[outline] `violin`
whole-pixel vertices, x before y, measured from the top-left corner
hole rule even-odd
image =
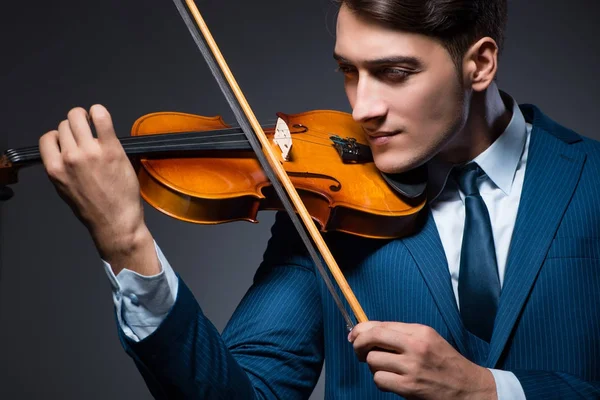
[[[349,114],[337,111],[318,110],[292,115],[278,113],[277,126],[264,129],[273,147],[280,155],[280,161],[310,214],[322,232],[339,231],[368,238],[387,239],[405,236],[412,233],[425,203],[425,182],[423,172],[416,171],[392,176],[383,174],[377,170],[361,129]],[[216,224],[243,220],[257,223],[257,213],[262,210],[283,210],[282,205],[240,129],[228,126],[220,116],[210,117],[174,112],[157,112],[140,117],[133,125],[130,138],[120,138],[122,146],[136,167],[142,198],[154,208],[176,219],[199,224]],[[42,161],[37,147],[7,150],[0,160],[0,186],[16,183],[18,169]]]

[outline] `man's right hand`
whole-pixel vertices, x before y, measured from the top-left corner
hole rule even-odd
[[[41,137],[39,143],[43,163],[50,178],[58,192],[89,231],[101,257],[111,265],[116,276],[124,267],[133,270],[143,275],[154,275],[160,272],[160,266],[156,255],[153,238],[145,225],[139,185],[134,169],[115,133],[110,114],[102,105],[93,105],[89,114],[82,108],[74,108],[68,114],[68,119],[61,122],[56,130],[50,131]],[[97,138],[93,136],[90,122],[96,128]]]

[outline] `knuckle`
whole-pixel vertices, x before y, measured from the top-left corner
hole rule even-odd
[[[429,326],[424,325],[420,327],[419,333],[419,337],[423,340],[427,342],[432,342],[435,338],[437,336],[437,332],[432,328]]]
[[[104,146],[104,152],[108,161],[116,161],[121,159],[124,155],[124,151],[118,142],[117,145],[110,145]]]
[[[404,365],[407,371],[411,372],[405,375],[405,377],[410,381],[411,377],[419,376],[425,372],[424,370],[424,366],[422,362],[422,360],[416,359],[410,359],[412,360],[407,360]]]
[[[371,351],[367,354],[366,358],[366,362],[371,365],[372,364],[376,363],[378,356],[376,352],[372,351]]]
[[[422,333],[423,335],[427,337],[432,336],[437,332],[431,327],[426,325],[424,325],[421,327]]]
[[[428,342],[419,340],[414,342],[412,346],[413,349],[416,354],[422,357],[427,355],[429,353],[429,349],[430,347]]]
[[[372,332],[373,338],[377,341],[385,341],[388,336],[389,332],[388,330],[382,327],[375,327],[377,328],[373,328]]]
[[[56,180],[61,180],[64,174],[64,168],[62,164],[62,163],[54,161],[55,162],[51,162],[46,165],[46,169],[47,173],[51,179]]]
[[[78,152],[74,151],[66,151],[62,153],[62,155],[63,161],[65,165],[69,167],[74,167],[81,163],[82,158],[80,154]]]
[[[417,381],[415,379],[410,378],[403,380],[401,383],[404,393],[409,394],[414,394],[418,393],[419,389],[419,385]]]
[[[90,146],[85,149],[85,153],[86,159],[90,161],[91,162],[98,162],[102,160],[103,158],[107,158],[110,159],[111,157],[110,152],[108,152],[104,151],[97,146]]]
[[[375,384],[378,388],[380,390],[384,391],[389,391],[389,385],[388,378],[387,374],[383,371],[376,371],[373,375],[373,379]]]

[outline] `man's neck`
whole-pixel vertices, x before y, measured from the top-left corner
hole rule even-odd
[[[469,111],[469,115],[464,127],[457,135],[436,157],[441,160],[453,164],[462,164],[472,160],[487,149],[504,131],[510,122],[512,115],[512,108],[506,106],[503,100],[496,84],[494,83],[484,92],[473,94],[470,100]]]

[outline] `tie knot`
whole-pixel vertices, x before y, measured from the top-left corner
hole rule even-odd
[[[457,184],[459,185],[460,189],[466,196],[479,195],[479,190],[478,190],[476,181],[479,176],[483,175],[483,171],[477,164],[473,162],[466,165],[466,166],[455,169],[454,173]]]

